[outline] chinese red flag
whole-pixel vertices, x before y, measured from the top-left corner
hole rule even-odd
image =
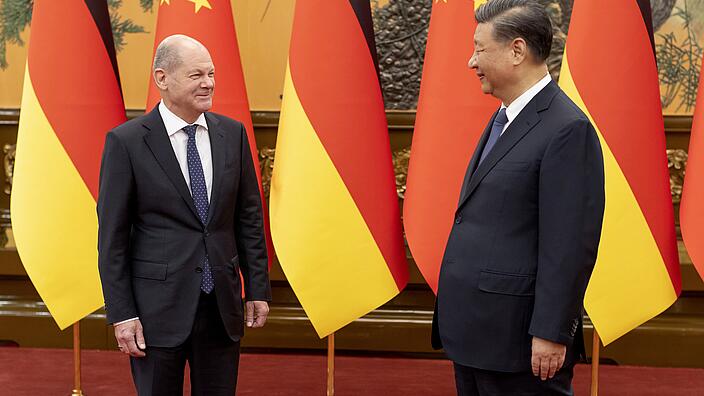
[[[700,83],[690,138],[685,178],[680,206],[680,223],[683,239],[689,255],[700,276],[704,279],[704,80],[700,76]]]
[[[416,264],[433,291],[437,291],[438,277],[442,259],[457,207],[461,188],[468,164],[479,138],[492,114],[500,105],[495,98],[482,93],[479,80],[467,64],[474,50],[473,37],[476,26],[473,10],[484,1],[447,0],[433,2],[421,86],[409,165],[403,214],[406,237]]]

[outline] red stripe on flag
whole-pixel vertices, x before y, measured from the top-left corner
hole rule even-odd
[[[403,247],[399,208],[395,188],[388,133],[383,102],[375,68],[365,37],[352,7],[347,1],[299,1],[296,6],[289,61],[292,79],[301,102],[309,119],[366,222],[400,289],[405,286],[407,279],[407,264]]]
[[[656,66],[648,33],[637,2],[633,0],[616,2],[600,0],[601,5],[589,4],[585,1],[576,1],[573,13],[582,16],[572,21],[567,52],[571,71],[581,96],[617,160],[638,202],[661,253],[676,292],[681,291],[681,282],[668,173],[665,150],[666,146]],[[618,26],[618,34],[613,34],[612,26]]]
[[[126,118],[120,88],[102,38],[90,12],[83,1],[60,2],[37,0],[42,2],[41,7],[34,6],[32,30],[32,44],[28,51],[28,62],[29,74],[39,102],[53,129],[94,198],[97,198],[99,169],[104,137],[108,130],[124,122]],[[70,16],[68,23],[60,14]]]

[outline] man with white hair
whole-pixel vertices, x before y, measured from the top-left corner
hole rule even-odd
[[[189,363],[192,395],[233,395],[236,387],[240,338],[243,334],[245,319],[241,294],[240,273],[244,282],[247,327],[259,328],[265,324],[271,297],[260,193],[245,129],[240,122],[208,111],[212,106],[215,69],[209,53],[201,43],[185,35],[174,35],[163,40],[157,47],[152,75],[163,100],[149,113],[120,125],[107,134],[102,161],[98,205],[99,231],[99,265],[108,322],[113,324],[118,347],[130,357],[133,379],[139,395],[182,395],[185,363]]]

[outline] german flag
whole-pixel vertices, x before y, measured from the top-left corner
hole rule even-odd
[[[608,344],[666,309],[675,301],[681,290],[681,282],[665,149],[665,138],[653,41],[650,7],[647,0],[610,1],[606,0],[575,0],[560,78],[560,86],[590,118],[599,135],[604,157],[606,201],[601,240],[596,265],[586,292],[585,307],[604,344]]]
[[[126,121],[108,12],[106,1],[96,0],[75,0],[67,1],[35,0],[20,114],[13,188],[11,199],[11,213],[17,248],[28,275],[59,326],[63,329],[101,307],[103,302],[97,264],[97,229],[96,202],[98,191],[98,177],[104,137],[108,130]]]
[[[474,10],[485,1],[448,0],[434,3],[431,14],[421,86],[411,151],[403,213],[406,237],[417,266],[434,292],[437,288],[440,266],[449,235],[468,163],[488,120],[500,104],[496,99],[482,93],[479,81],[467,64],[474,50],[473,37],[476,26]]]
[[[216,71],[216,87],[212,111],[239,120],[245,127],[259,185],[262,202],[266,202],[262,185],[258,154],[245,83],[230,0],[160,0],[158,11],[154,50],[163,39],[174,34],[184,34],[201,42],[210,52]],[[270,266],[274,256],[273,246],[271,240],[267,206],[262,205],[269,262]],[[151,77],[146,109],[152,109],[160,100],[159,90]]]
[[[704,66],[700,75],[697,100],[690,137],[685,178],[680,206],[680,225],[683,239],[690,257],[700,276],[704,279],[704,77]]]
[[[402,290],[408,277],[385,112],[374,59],[375,48],[371,28],[371,13],[368,1],[301,0],[296,3],[277,142],[271,197],[272,236],[283,271],[320,337],[328,335],[386,302]]]

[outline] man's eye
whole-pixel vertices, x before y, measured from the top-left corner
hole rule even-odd
[[[191,79],[195,79],[199,78],[199,75],[197,74],[193,74],[189,76]]]

